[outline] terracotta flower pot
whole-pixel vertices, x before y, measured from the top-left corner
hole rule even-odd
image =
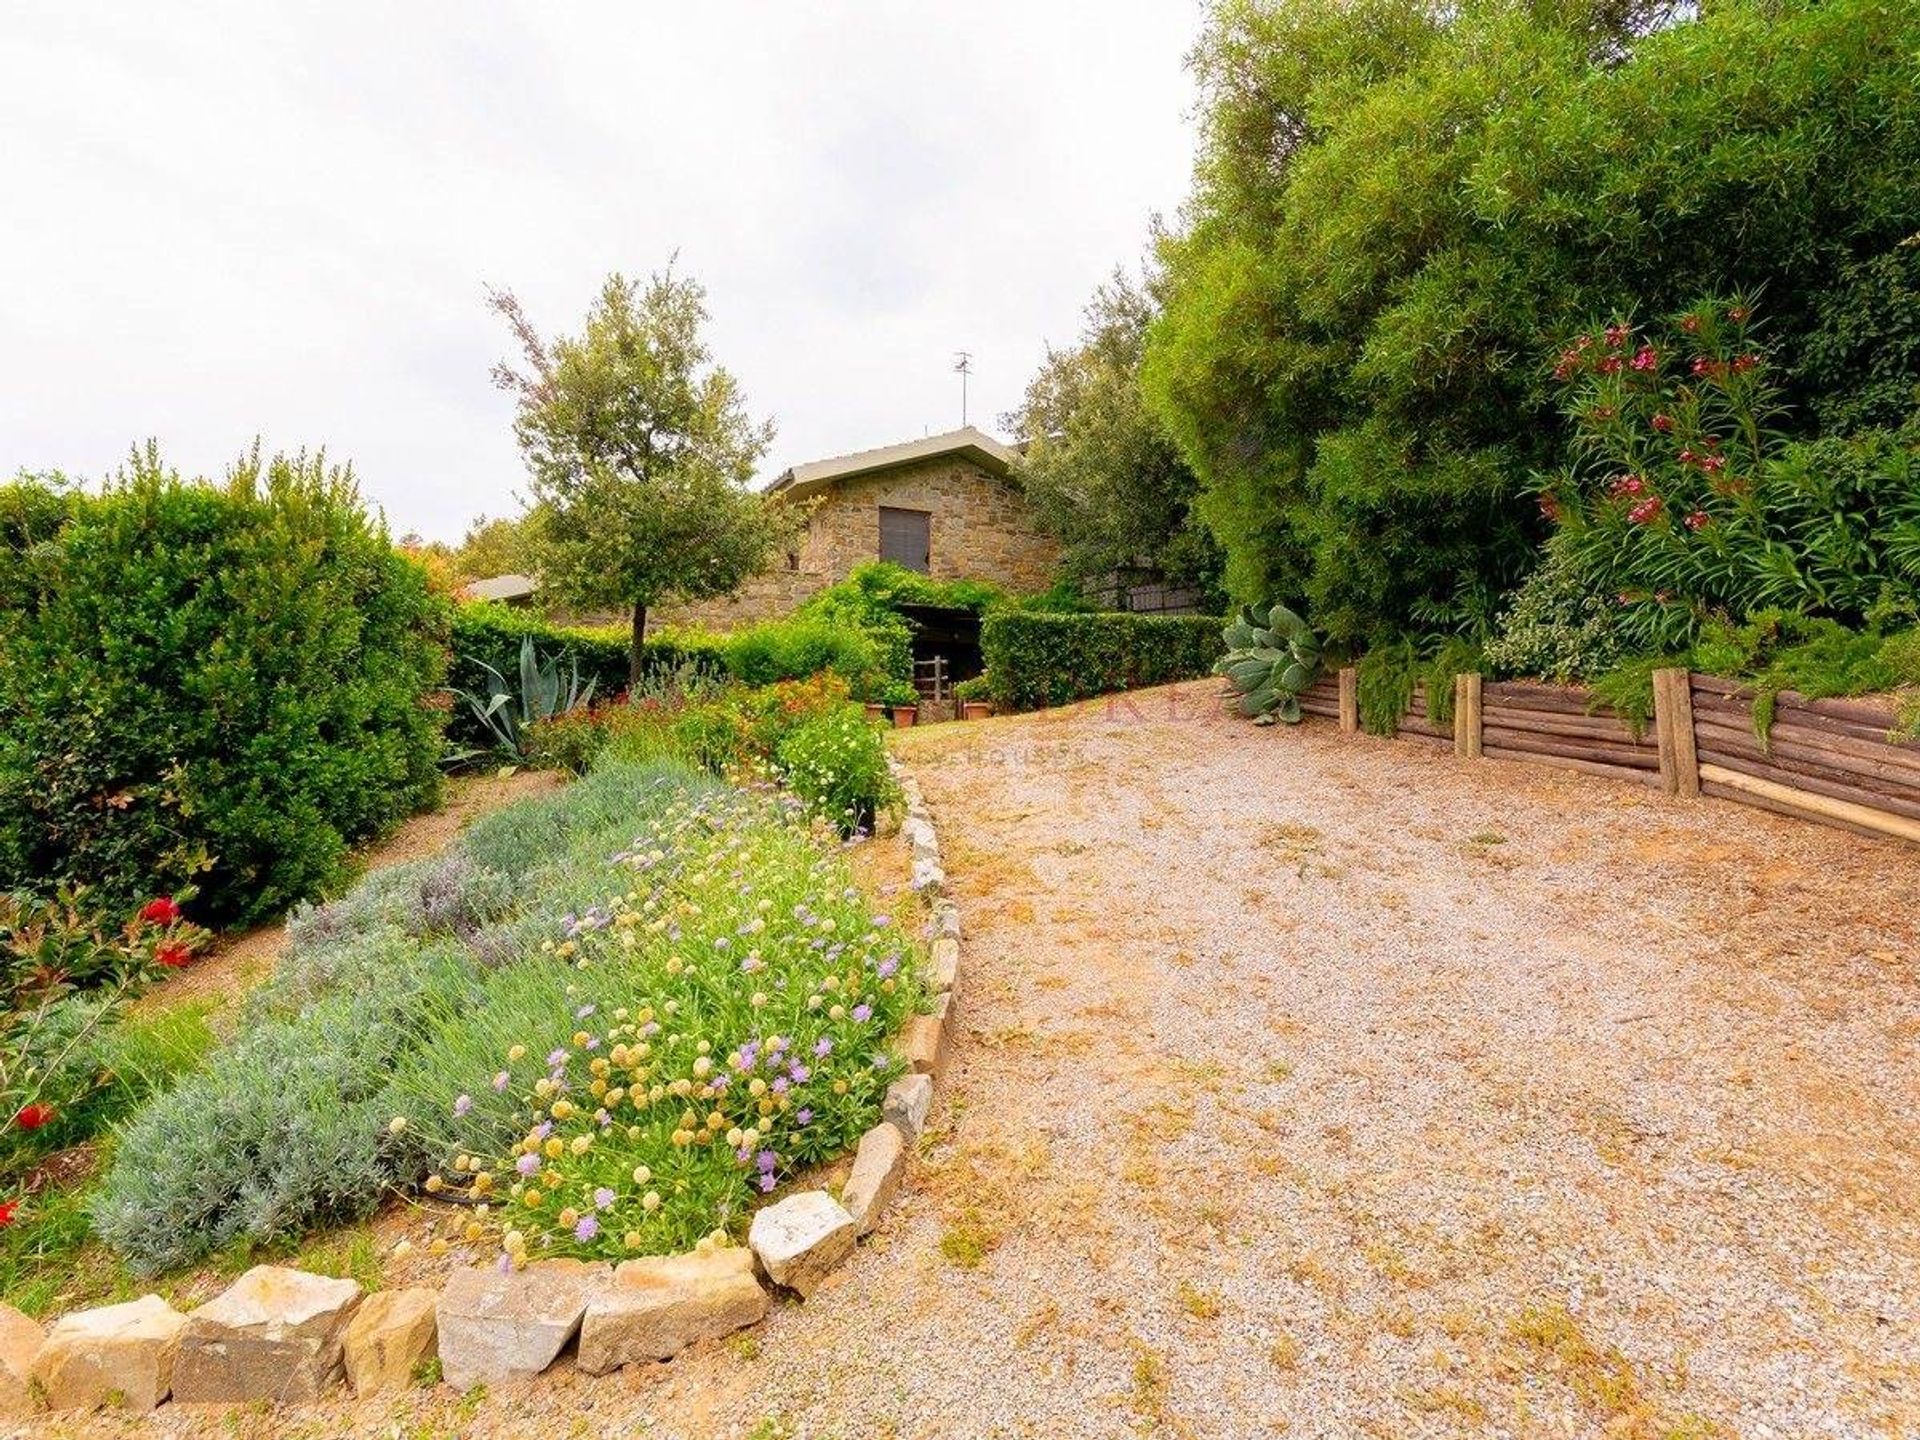
[[[978,701],[965,701],[963,705],[963,718],[967,720],[978,720],[991,717],[995,712],[992,702]]]
[[[917,722],[917,706],[896,706],[891,710],[893,722],[896,728],[910,728]]]
[[[868,720],[884,722],[888,716],[888,710],[885,704],[869,703],[864,706]]]

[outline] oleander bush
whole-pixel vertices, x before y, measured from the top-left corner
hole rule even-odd
[[[1208,675],[1225,649],[1220,620],[1213,617],[1165,617],[1122,613],[1066,614],[1001,611],[989,614],[983,622],[981,644],[996,703],[1006,710],[1029,710],[1113,692]]]
[[[220,484],[180,478],[149,445],[98,492],[27,478],[0,489],[0,623],[0,887],[38,891],[83,884],[107,913],[195,884],[208,922],[258,920],[337,878],[351,846],[435,800],[442,718],[426,701],[443,676],[446,614],[419,567],[397,554],[357,496],[350,473],[316,456],[248,457]]]

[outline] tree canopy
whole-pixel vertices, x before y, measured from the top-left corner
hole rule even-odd
[[[1724,0],[1677,19],[1661,7],[1477,0],[1439,9],[1417,0],[1217,0],[1195,60],[1204,91],[1203,151],[1181,227],[1161,244],[1166,304],[1150,331],[1142,377],[1149,404],[1199,481],[1198,507],[1226,551],[1226,583],[1237,599],[1301,602],[1339,643],[1417,629],[1478,631],[1535,557],[1541,524],[1526,481],[1566,459],[1548,385],[1552,353],[1597,317],[1675,313],[1703,293],[1759,292],[1773,341],[1798,361],[1783,379],[1789,431],[1899,424],[1913,408],[1920,355],[1912,320],[1920,311],[1920,88],[1912,84],[1920,9],[1897,0]]]
[[[772,424],[751,420],[736,379],[713,361],[702,334],[707,317],[703,287],[668,270],[640,283],[609,275],[579,334],[543,340],[512,293],[492,290],[489,303],[508,321],[521,350],[522,368],[503,363],[495,369],[496,382],[518,398],[515,433],[528,467],[540,530],[541,577],[562,599],[583,607],[631,607],[633,676],[638,679],[648,610],[666,598],[698,599],[727,594],[761,570],[794,521],[747,486],[772,439]]]
[[[1087,306],[1085,327],[1077,344],[1049,351],[1018,408],[1002,422],[1026,443],[1022,471],[1026,494],[1039,519],[1061,543],[1063,572],[1089,590],[1139,571],[1217,599],[1218,547],[1192,510],[1195,478],[1144,402],[1138,379],[1146,332],[1155,311],[1150,295],[1118,272]]]

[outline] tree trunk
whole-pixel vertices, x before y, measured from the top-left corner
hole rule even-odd
[[[644,661],[644,641],[648,612],[647,604],[636,601],[633,606],[630,651],[629,685],[636,689],[643,679]]]

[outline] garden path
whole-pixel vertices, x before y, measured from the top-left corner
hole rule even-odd
[[[1912,852],[1727,806],[1339,732],[1326,722],[1261,731],[1219,715],[1208,684],[1053,714],[931,728],[897,737],[931,802],[968,931],[954,1065],[909,1188],[876,1236],[825,1289],[746,1336],[596,1382],[566,1371],[476,1400],[425,1392],[279,1417],[228,1417],[227,1433],[567,1435],[807,1437],[1631,1435],[1854,1436],[1920,1434],[1920,868]]]

